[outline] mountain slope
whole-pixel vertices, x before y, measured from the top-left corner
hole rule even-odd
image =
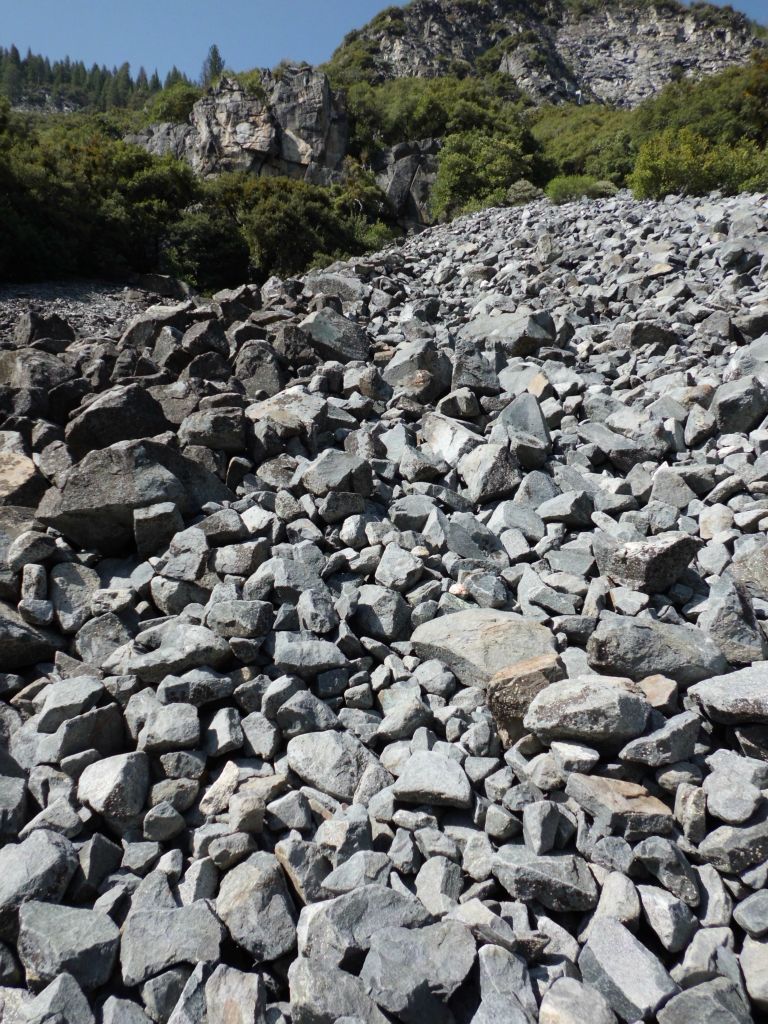
[[[609,4],[595,0],[415,0],[404,8],[388,8],[361,29],[348,35],[328,66],[331,73],[341,84],[363,79],[378,81],[392,78],[501,71],[513,76],[519,86],[537,100],[593,100],[631,107],[657,92],[674,77],[711,74],[748,60],[753,48],[762,45],[761,29],[740,13],[706,4],[686,8],[672,0],[621,0]]]

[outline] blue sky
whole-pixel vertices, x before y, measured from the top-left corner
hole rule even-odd
[[[283,58],[304,59],[317,64],[328,58],[347,30],[360,26],[393,0],[228,0],[222,5],[210,0],[7,0],[0,0],[0,45],[16,44],[23,52],[28,48],[53,58],[69,57],[115,66],[128,59],[135,73],[142,64],[151,72],[156,66],[163,75],[174,64],[196,78],[210,43],[217,42],[229,66],[239,70],[260,66],[272,66]],[[768,21],[768,0],[739,0],[732,5],[759,20]]]

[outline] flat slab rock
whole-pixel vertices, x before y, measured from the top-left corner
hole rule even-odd
[[[555,642],[551,631],[544,626],[513,613],[491,609],[476,609],[439,617],[421,625],[412,634],[411,641],[418,656],[425,660],[434,658],[443,661],[466,686],[486,687],[493,676],[511,664],[555,651]]]
[[[726,724],[739,724],[743,723],[768,724],[768,664],[762,663],[729,674],[703,680],[690,688],[689,697],[714,721]]]
[[[393,792],[397,799],[406,803],[429,804],[467,808],[471,806],[472,794],[469,780],[461,765],[457,761],[433,751],[421,751],[412,754],[393,787]]]

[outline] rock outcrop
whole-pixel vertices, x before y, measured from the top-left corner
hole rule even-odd
[[[768,1008],[768,243],[766,195],[638,203],[625,192],[610,200],[487,211],[424,232],[398,247],[306,275],[146,309],[109,337],[53,301],[0,332],[0,453],[26,460],[40,479],[0,509],[0,1019],[4,1023],[349,1024],[494,1024],[758,1022]]]
[[[316,184],[329,184],[341,169],[348,145],[348,124],[343,96],[333,91],[325,74],[306,65],[296,65],[260,72],[260,83],[243,86],[236,79],[225,77],[195,104],[187,124],[159,124],[127,139],[158,155],[170,154],[189,163],[198,174],[206,176],[228,171],[238,171],[303,179]]]
[[[753,24],[741,13],[700,3],[691,8],[666,0],[619,0],[615,3],[563,0],[489,0],[457,3],[452,0],[415,0],[401,8],[389,8],[361,30],[350,33],[343,45],[365,53],[374,79],[474,73],[480,60],[487,71],[498,70],[512,76],[520,88],[538,101],[597,101],[632,107],[658,92],[675,77],[708,75],[748,60],[754,47],[761,44]]]

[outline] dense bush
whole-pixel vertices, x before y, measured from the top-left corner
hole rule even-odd
[[[139,272],[156,268],[165,231],[195,196],[196,185],[191,170],[171,160],[154,158],[142,150],[110,137],[95,120],[72,116],[62,119],[48,119],[37,127],[5,112],[0,130],[0,150],[3,154],[3,249],[0,253],[0,275],[6,279],[125,271],[128,267]]]
[[[547,186],[546,193],[549,199],[556,204],[562,204],[584,198],[590,198],[594,199],[609,197],[616,194],[617,188],[611,181],[601,181],[587,175],[565,175],[553,178]]]
[[[587,175],[622,185],[628,181],[643,146],[663,131],[689,129],[713,143],[734,144],[746,139],[763,148],[768,142],[768,59],[755,59],[750,63],[698,81],[686,79],[670,84],[656,97],[647,101],[634,110],[616,109],[598,105],[545,107],[532,115],[532,133],[540,149],[540,156],[546,176]]]
[[[119,127],[109,118],[82,115],[28,120],[11,113],[4,102],[0,110],[0,279],[17,280],[76,275],[110,276],[159,270],[179,275],[206,291],[274,274],[296,274],[317,260],[360,254],[392,238],[392,228],[380,220],[386,205],[370,174],[352,162],[347,167],[344,182],[330,190],[283,178],[257,178],[232,173],[211,181],[198,181],[187,166],[170,158],[158,158],[119,139]]]
[[[704,194],[717,189],[729,194],[747,190],[768,190],[768,153],[751,140],[745,139],[735,143],[713,142],[688,128],[677,129],[671,128],[654,136],[642,146],[633,172],[628,180],[637,197],[657,199],[671,193]]]
[[[572,175],[587,175],[621,184],[633,168],[637,149],[633,128],[634,112],[593,104],[581,106],[567,104],[544,107],[537,114],[531,128],[533,136],[541,150],[541,156],[547,176]]]
[[[519,92],[507,77],[499,76],[483,79],[462,79],[446,76],[432,79],[414,78],[395,79],[378,85],[358,82],[348,89],[348,108],[352,125],[352,149],[356,156],[368,156],[376,150],[404,141],[446,136],[453,133],[479,128],[502,132],[509,130],[520,132],[522,109]]]
[[[502,133],[493,132],[482,129],[474,129],[448,136],[440,153],[437,178],[431,197],[432,212],[435,217],[449,217],[486,206],[503,205],[510,185],[521,178],[531,174],[532,156],[525,151],[525,137],[523,131]]]
[[[146,105],[146,122],[151,123],[183,123],[188,120],[194,105],[203,93],[202,89],[190,83],[178,82],[161,92]]]
[[[768,141],[768,59],[763,57],[743,66],[731,68],[717,75],[697,81],[686,79],[668,86],[655,98],[641,105],[633,115],[633,131],[635,138],[643,141],[662,130],[688,127],[709,140],[734,143],[746,137],[764,147]]]
[[[521,178],[510,186],[507,191],[505,197],[505,205],[512,206],[524,205],[538,200],[544,198],[545,194],[543,190],[539,188],[525,178]]]
[[[236,221],[216,201],[198,203],[182,211],[179,217],[169,228],[162,249],[158,267],[161,271],[186,281],[200,289],[212,291],[249,280],[251,276],[249,246]]]

